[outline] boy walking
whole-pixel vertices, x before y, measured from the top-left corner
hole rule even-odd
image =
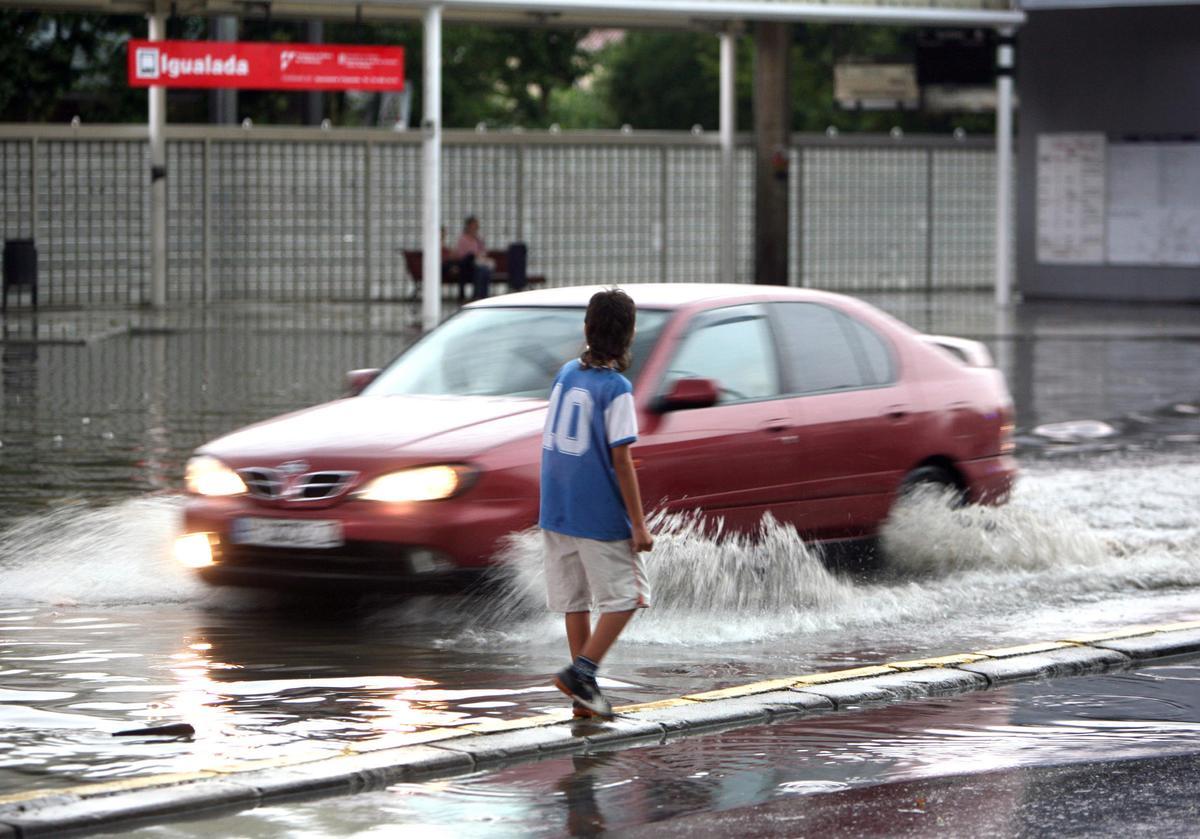
[[[637,422],[631,384],[621,373],[628,368],[637,312],[633,301],[625,292],[614,289],[595,293],[588,304],[584,325],[587,347],[579,359],[573,359],[561,368],[552,387],[543,440],[539,526],[543,529],[548,607],[564,614],[572,664],[557,673],[554,684],[575,701],[576,716],[612,717],[611,705],[601,693],[596,680],[597,667],[637,609],[649,606],[650,592],[639,553],[651,550],[654,541],[646,526],[630,445],[637,440]],[[601,615],[594,629],[591,623],[592,601]]]

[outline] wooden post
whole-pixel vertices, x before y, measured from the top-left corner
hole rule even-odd
[[[754,94],[754,123],[756,154],[755,233],[755,283],[788,285],[789,240],[789,174],[791,98],[788,54],[791,42],[791,28],[789,24],[778,22],[758,22],[755,29]]]

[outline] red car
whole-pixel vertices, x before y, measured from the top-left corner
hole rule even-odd
[[[921,334],[861,301],[830,293],[765,285],[630,285],[639,309],[631,378],[642,433],[633,450],[647,507],[722,517],[727,530],[751,531],[768,511],[815,542],[842,542],[874,537],[905,484],[930,481],[956,488],[968,503],[1001,503],[1014,482],[1011,400],[1002,377],[982,344]],[[351,583],[411,587],[488,567],[506,536],[537,522],[540,448],[548,387],[557,369],[581,350],[583,313],[594,288],[562,288],[507,295],[469,305],[382,369],[350,373],[352,396],[248,426],[201,447],[188,465],[185,532],[176,543],[176,557],[214,583],[260,585]]]

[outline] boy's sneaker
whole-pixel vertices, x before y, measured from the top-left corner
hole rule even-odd
[[[595,680],[588,680],[580,676],[573,666],[568,666],[557,673],[553,684],[561,691],[572,698],[579,706],[595,715],[604,719],[612,719],[613,715],[611,705],[601,692]]]
[[[577,719],[589,719],[596,716],[593,712],[581,705],[577,700],[573,700],[572,705],[572,709],[573,717]]]

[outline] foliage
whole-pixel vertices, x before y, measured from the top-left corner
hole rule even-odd
[[[64,121],[78,115],[85,121],[127,121],[140,109],[144,116],[146,94],[129,90],[124,82],[125,58],[124,43],[139,23],[137,17],[49,14],[27,11],[0,10],[0,65],[6,69],[0,76],[0,120],[15,122]],[[119,72],[120,84],[113,83]]]
[[[993,119],[991,114],[966,114],[892,110],[866,111],[847,111],[835,103],[833,85],[833,67],[841,59],[859,57],[882,61],[892,60],[911,61],[915,58],[917,30],[912,28],[869,26],[840,26],[811,24],[793,26],[793,45],[790,56],[792,75],[793,129],[799,131],[823,131],[832,126],[843,132],[885,132],[896,126],[909,133],[947,133],[959,126],[970,132],[992,131]]]
[[[591,57],[578,47],[586,29],[520,29],[446,25],[443,31],[443,62],[442,85],[443,123],[445,127],[474,127],[481,123],[493,128],[517,126],[543,129],[556,121],[555,102],[593,69]],[[370,43],[401,44],[407,48],[406,71],[413,93],[412,115],[419,120],[424,60],[420,26],[386,25],[364,26]],[[334,32],[355,27],[330,27]]]
[[[719,117],[719,67],[718,40],[714,35],[702,33],[631,32],[621,41],[607,48],[601,58],[609,73],[601,89],[619,124],[628,124],[639,129],[688,129],[697,124],[708,130],[716,130]],[[752,115],[752,89],[753,57],[749,38],[740,38],[736,50],[738,61],[735,86],[738,102],[738,124],[748,128]]]
[[[632,32],[595,54],[580,48],[586,29],[525,29],[446,25],[443,34],[443,124],[448,128],[511,127],[614,128],[626,123],[640,129],[686,130],[697,124],[710,131],[718,128],[718,38],[703,32]],[[124,41],[145,34],[145,21],[139,17],[0,11],[0,60],[7,71],[0,79],[0,122],[66,121],[77,114],[86,122],[138,122],[146,119],[146,93],[127,87]],[[991,131],[992,115],[935,114],[922,112],[849,112],[838,107],[833,101],[833,64],[846,56],[911,59],[917,31],[874,26],[796,25],[791,58],[795,130],[885,131],[896,125],[909,132],[946,132],[959,125],[972,132]],[[418,23],[328,23],[323,34],[327,42],[399,45],[406,47],[412,124],[420,122],[423,68],[422,31]],[[263,125],[303,122],[303,92],[240,91],[237,115]],[[324,93],[324,113],[336,125],[376,125],[381,102],[378,94]],[[744,131],[752,129],[753,38],[749,33],[738,38],[736,78],[738,125]],[[239,36],[245,40],[305,41],[305,23],[248,18],[241,20]],[[207,122],[209,93],[173,90],[168,95],[168,119],[173,122]],[[208,20],[184,17],[169,21],[169,38],[207,38]]]
[[[702,33],[633,32],[605,52],[601,59],[610,72],[602,90],[619,124],[628,123],[636,128],[684,130],[698,123],[706,129],[717,128],[719,62],[717,37]],[[831,125],[843,131],[886,131],[896,125],[908,132],[947,132],[960,125],[970,131],[990,131],[992,115],[937,114],[920,111],[846,111],[835,104],[833,93],[833,67],[837,60],[852,57],[911,60],[915,51],[916,29],[869,26],[796,25],[793,29],[793,44],[790,55],[794,131],[823,131]],[[738,39],[736,81],[738,125],[743,131],[752,128],[754,39],[748,35]]]

